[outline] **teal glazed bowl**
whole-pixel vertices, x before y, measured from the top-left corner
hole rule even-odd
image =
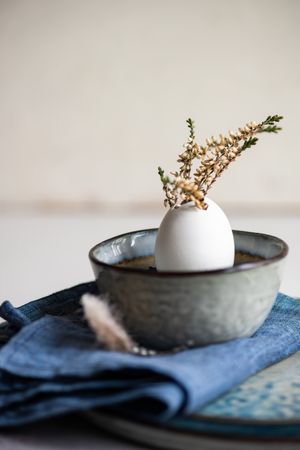
[[[130,334],[140,345],[156,350],[168,350],[183,346],[198,346],[250,336],[260,327],[268,315],[274,303],[280,285],[284,260],[288,252],[288,245],[279,238],[264,234],[241,231],[234,231],[234,237],[236,250],[256,257],[253,261],[240,263],[228,269],[203,272],[160,272],[134,267],[118,265],[124,262],[153,255],[157,233],[157,229],[147,229],[128,233],[114,237],[95,246],[90,251],[89,256],[100,293],[107,293],[110,301],[118,312],[124,325]]]

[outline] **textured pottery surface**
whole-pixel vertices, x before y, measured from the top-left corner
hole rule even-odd
[[[264,421],[276,421],[284,423],[292,420],[300,425],[300,383],[299,379],[300,371],[300,352],[297,353],[282,361],[256,374],[244,382],[216,401],[201,409],[198,413],[204,417],[211,417],[234,418],[255,421],[259,420]]]
[[[157,229],[152,229],[128,233],[108,240],[94,247],[90,252],[90,258],[100,292],[109,294],[110,300],[118,310],[125,326],[137,342],[147,347],[159,350],[167,350],[184,345],[193,346],[228,340],[252,335],[264,321],[273,305],[280,285],[284,258],[287,253],[287,245],[276,237],[250,232],[234,231],[235,246],[236,250],[265,258],[257,262],[240,264],[228,269],[208,272],[164,273],[113,266],[125,260],[152,255],[154,251]]]

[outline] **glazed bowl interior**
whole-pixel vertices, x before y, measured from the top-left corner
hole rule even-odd
[[[151,256],[154,254],[155,243],[157,234],[157,229],[148,229],[128,233],[108,239],[92,248],[89,255],[92,262],[97,265],[112,266],[116,269],[121,270],[140,271],[145,269],[115,266],[121,263],[142,257]],[[279,238],[269,235],[244,231],[233,230],[236,252],[241,252],[258,258],[254,261],[235,264],[232,268],[203,272],[204,274],[213,273],[231,272],[244,270],[272,263],[285,257],[288,251],[287,244]],[[178,272],[177,276],[190,274],[200,274],[201,272]],[[168,272],[160,272],[160,274],[167,276]],[[149,271],[148,274],[154,274]],[[169,272],[174,275],[175,272]]]

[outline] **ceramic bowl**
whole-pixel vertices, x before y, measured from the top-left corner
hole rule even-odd
[[[263,234],[240,231],[234,231],[234,237],[236,250],[259,257],[253,262],[242,263],[227,269],[204,272],[159,272],[138,268],[115,266],[127,260],[153,255],[154,251],[157,229],[149,229],[127,233],[102,242],[91,249],[89,255],[100,293],[107,293],[111,302],[118,311],[125,326],[131,335],[140,345],[157,350],[169,350],[176,347],[204,345],[252,335],[265,320],[273,305],[281,282],[283,262],[288,252],[288,247],[281,239]]]

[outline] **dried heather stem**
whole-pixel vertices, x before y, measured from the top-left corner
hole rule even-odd
[[[242,152],[256,144],[258,139],[255,135],[265,132],[270,133],[276,133],[282,129],[276,125],[284,118],[278,115],[273,116],[268,116],[262,123],[251,122],[246,124],[243,128],[239,128],[236,132],[229,131],[228,136],[220,135],[219,139],[212,137],[206,140],[206,145],[200,147],[195,141],[194,123],[191,119],[187,119],[187,123],[190,130],[190,134],[187,142],[184,146],[185,150],[179,157],[178,161],[181,165],[178,172],[171,173],[176,179],[171,179],[165,175],[163,170],[159,167],[159,174],[162,182],[166,197],[164,204],[173,207],[177,207],[184,203],[191,201],[200,209],[206,209],[205,197],[208,191],[216,180],[223,172]],[[193,175],[195,180],[191,181],[191,172],[193,163],[196,158],[200,159],[200,164]]]
[[[183,178],[189,180],[191,172],[193,161],[196,157],[197,158],[200,152],[200,149],[198,145],[195,141],[194,122],[190,118],[186,121],[190,130],[190,134],[188,140],[184,145],[184,152],[179,155],[177,162],[181,163],[178,175]]]

